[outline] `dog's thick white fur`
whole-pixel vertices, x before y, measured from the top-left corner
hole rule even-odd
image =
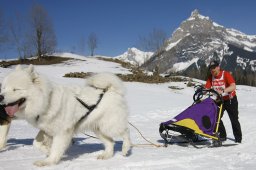
[[[114,152],[114,137],[123,137],[122,155],[127,155],[131,145],[128,127],[128,115],[127,106],[124,97],[124,88],[121,80],[117,77],[109,73],[99,73],[87,79],[87,83],[83,87],[73,86],[65,86],[53,84],[48,80],[37,73],[32,65],[27,68],[22,68],[18,65],[15,70],[5,77],[2,84],[1,94],[2,104],[7,105],[6,110],[9,115],[24,119],[40,130],[34,141],[33,145],[37,147],[47,155],[46,159],[37,161],[34,164],[38,166],[44,166],[58,163],[70,144],[74,134],[80,132],[87,130],[92,130],[103,143],[105,147],[103,153],[98,156],[98,159],[107,159],[113,156]],[[0,148],[5,146],[6,141],[6,136],[10,125],[6,125],[0,127]],[[87,117],[83,118],[83,116],[90,111],[77,100],[77,97],[89,106],[97,104]]]

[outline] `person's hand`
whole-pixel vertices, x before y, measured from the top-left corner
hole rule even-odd
[[[225,92],[224,91],[223,89],[217,89],[216,91],[221,95]]]

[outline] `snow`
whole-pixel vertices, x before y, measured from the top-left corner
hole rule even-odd
[[[194,58],[191,60],[186,62],[182,62],[176,63],[173,65],[173,70],[176,72],[181,71],[186,69],[191,65],[194,63],[198,63],[196,62],[200,59],[198,58]]]
[[[227,32],[228,32],[233,36],[238,36],[248,38],[250,40],[256,39],[256,35],[248,35],[242,32],[232,28],[228,28],[227,30],[226,28]]]
[[[166,51],[168,51],[177,45],[182,39],[180,39],[175,42],[170,43],[166,48]]]
[[[244,49],[245,50],[250,52],[254,52],[252,49],[245,46]]]
[[[122,61],[131,63],[133,65],[139,66],[141,65],[151,58],[153,54],[153,52],[145,52],[133,47],[134,48],[128,48],[128,50],[124,53],[120,55],[115,57],[116,58],[122,60]]]
[[[236,61],[238,65],[242,67],[244,70],[247,66],[248,68],[248,64],[250,66],[252,71],[255,71],[256,61],[256,60],[251,60],[242,58],[238,56],[237,57]]]
[[[224,28],[223,26],[218,24],[219,23],[213,22],[213,24],[215,27],[219,27]]]
[[[196,17],[192,15],[193,16],[190,16],[187,20],[189,21],[197,19],[195,18],[197,17],[203,20],[204,19],[209,20],[210,19],[207,15],[207,17],[200,14],[197,14]]]
[[[197,149],[191,146],[170,145],[166,148],[162,147],[142,146],[133,147],[128,157],[123,157],[121,151],[121,142],[117,138],[114,157],[107,160],[97,160],[96,156],[102,151],[103,147],[100,141],[82,134],[77,134],[74,138],[75,143],[71,146],[59,164],[47,167],[39,168],[34,166],[33,162],[39,159],[43,159],[45,155],[32,146],[33,140],[38,131],[23,120],[13,121],[8,138],[7,147],[0,151],[0,170],[28,169],[58,170],[69,169],[110,170],[138,170],[171,170],[169,169],[182,170],[208,169],[221,170],[227,169],[231,170],[242,169],[251,170],[255,169],[256,163],[256,149],[255,145],[256,135],[256,128],[254,120],[256,120],[256,105],[255,101],[256,91],[255,87],[237,85],[237,91],[239,103],[240,121],[243,133],[243,143],[236,146],[215,148],[209,148]],[[161,84],[149,84],[133,82],[125,82],[127,93],[126,97],[130,111],[129,121],[138,128],[143,135],[149,140],[154,143],[162,145],[163,141],[160,136],[158,130],[160,123],[171,119],[193,103],[192,97],[194,92],[193,87],[187,87],[184,82],[172,82]],[[60,84],[69,84],[82,85],[85,80],[76,78],[63,78],[64,73],[79,71],[90,72],[109,72],[126,74],[130,72],[118,64],[99,60],[94,58],[88,58],[84,57],[84,60],[74,60],[60,64],[45,66],[35,66],[35,69],[41,74],[47,76],[50,80]],[[142,144],[147,143],[131,125],[130,127],[131,137],[133,144]],[[228,138],[233,139],[230,121],[226,113],[223,118],[227,130]],[[0,82],[13,68],[0,68]],[[185,89],[180,90],[176,90],[168,88],[170,86],[177,86]],[[91,132],[85,132],[88,134],[93,135]],[[234,141],[226,141],[230,144]]]
[[[255,41],[256,37],[255,35],[247,35],[237,30],[233,29],[226,29],[227,31],[231,36],[228,36],[226,37],[228,41],[229,40],[235,42],[239,44],[242,44],[248,47],[249,48],[251,47],[252,48],[256,47],[256,46],[255,42],[252,41]],[[243,38],[242,40],[237,38],[237,37],[241,37]]]

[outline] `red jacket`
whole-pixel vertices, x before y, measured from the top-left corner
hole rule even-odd
[[[212,75],[208,77],[207,82],[206,80],[205,88],[209,89],[211,88],[215,89],[220,88],[223,90],[228,87],[231,85],[229,84],[235,83],[235,81],[233,77],[228,71],[220,70],[220,72],[217,76],[213,77],[212,76]],[[235,90],[231,92],[224,96],[223,97],[224,100],[228,100],[234,97],[236,94]]]

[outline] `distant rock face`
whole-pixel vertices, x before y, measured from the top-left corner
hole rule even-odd
[[[243,65],[243,67],[255,71],[256,61],[256,36],[247,35],[234,29],[228,29],[214,22],[208,17],[201,15],[198,10],[194,10],[189,18],[181,23],[180,27],[173,32],[172,36],[159,51],[154,54],[147,62],[142,65],[146,70],[153,71],[157,66],[160,73],[181,72],[194,67],[199,68],[201,64],[208,65],[213,56],[214,52],[216,52],[223,66],[232,71],[237,67]],[[232,60],[232,63],[226,63]]]
[[[116,57],[116,58],[126,62],[128,62],[134,65],[139,66],[146,62],[153,54],[152,52],[145,52],[141,51],[136,48],[129,48],[126,52],[121,55],[117,56]]]

